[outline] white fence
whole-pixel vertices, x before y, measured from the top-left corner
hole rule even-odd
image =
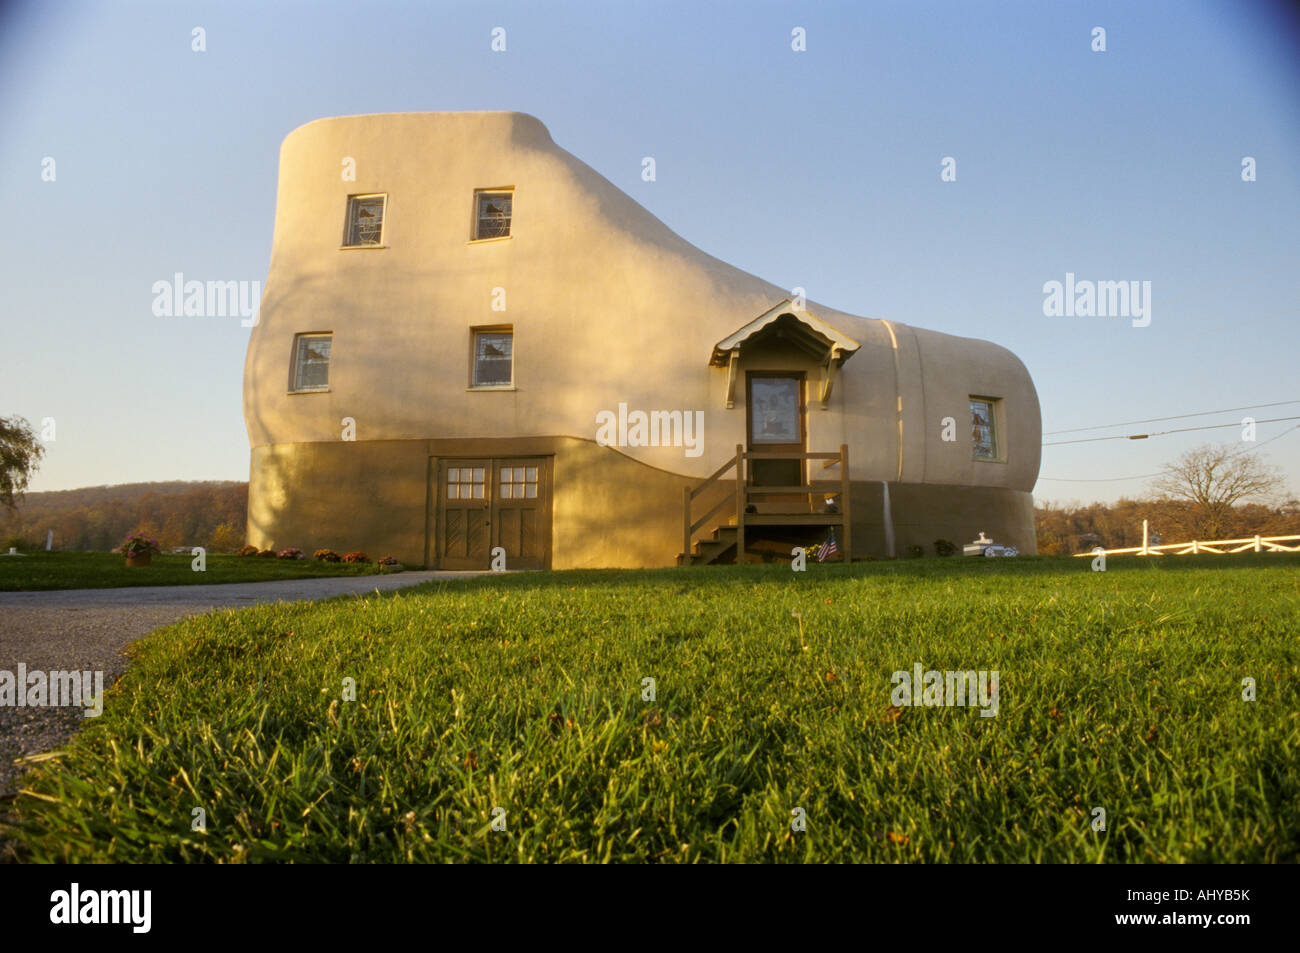
[[[1088,557],[1103,551],[1106,555],[1126,554],[1147,555],[1181,555],[1207,553],[1224,554],[1238,553],[1247,551],[1260,552],[1300,552],[1300,535],[1264,537],[1258,536],[1230,540],[1196,541],[1152,546],[1148,545],[1116,549],[1103,549],[1099,547],[1089,552],[1075,554],[1076,557]],[[1289,542],[1293,545],[1282,545]]]

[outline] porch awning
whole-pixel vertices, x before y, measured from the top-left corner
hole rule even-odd
[[[809,355],[823,366],[822,407],[827,407],[836,370],[860,348],[860,343],[787,299],[715,344],[709,365],[728,368],[726,407],[734,408],[734,390],[739,359],[743,348],[750,342],[776,338]]]

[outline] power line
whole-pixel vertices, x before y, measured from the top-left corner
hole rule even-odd
[[[1147,439],[1151,437],[1179,433],[1242,426],[1238,420],[1230,423],[1215,425],[1181,428],[1147,434],[1115,435],[1101,437],[1087,438],[1043,444],[1043,447],[1121,439],[1135,440],[1140,439]],[[1300,415],[1290,417],[1274,418],[1257,421],[1255,423],[1264,423],[1300,420]]]
[[[1229,408],[1212,411],[1194,413],[1116,423],[1112,424],[1045,432],[1044,436],[1064,434],[1116,427],[1136,425],[1153,422],[1161,422],[1172,420],[1252,409],[1258,409],[1300,403],[1299,399]]]
[[[1039,480],[1047,480],[1056,484],[1115,484],[1127,480],[1149,480],[1153,477],[1164,476],[1164,472],[1159,473],[1140,473],[1136,477],[1091,477],[1087,478],[1081,477],[1077,478],[1069,477],[1039,477]]]
[[[1116,478],[1058,478],[1038,477],[1039,481],[1058,482],[1119,482],[1142,479],[1148,479],[1164,475],[1164,470],[1156,473]],[[1255,452],[1264,446],[1300,429],[1300,424],[1295,427],[1288,428],[1275,436],[1252,447],[1248,447],[1229,456],[1230,459],[1248,452]]]

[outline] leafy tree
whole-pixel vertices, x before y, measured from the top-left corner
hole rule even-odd
[[[244,542],[244,531],[242,527],[238,527],[232,522],[223,522],[213,530],[208,542],[208,549],[215,553],[230,553],[236,551]]]
[[[15,508],[15,496],[21,496],[45,451],[36,434],[25,419],[16,415],[8,418],[0,418],[0,502],[11,511]]]
[[[1152,483],[1153,489],[1167,499],[1184,501],[1192,505],[1193,531],[1202,539],[1222,538],[1232,522],[1233,508],[1237,503],[1253,501],[1268,502],[1284,488],[1283,475],[1253,454],[1244,452],[1229,445],[1217,446],[1206,444],[1187,451],[1165,468],[1163,474]]]

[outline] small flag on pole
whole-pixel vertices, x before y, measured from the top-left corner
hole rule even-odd
[[[817,560],[821,562],[826,560],[828,556],[833,555],[838,551],[833,529],[831,529],[829,535],[828,540],[817,548]]]

